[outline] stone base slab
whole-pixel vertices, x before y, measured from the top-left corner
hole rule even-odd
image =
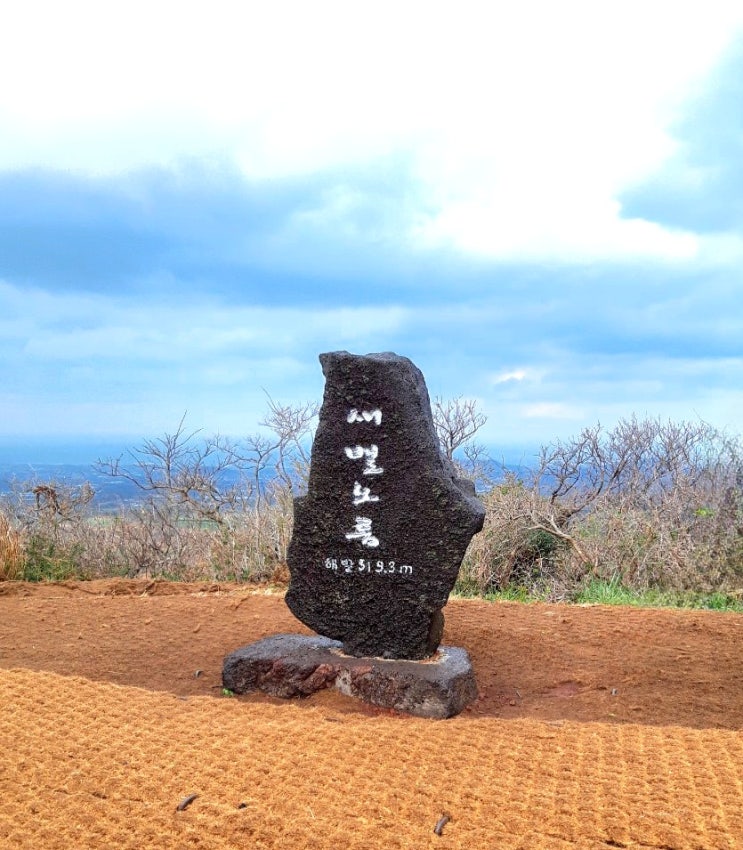
[[[456,715],[477,698],[477,687],[469,656],[463,648],[443,646],[429,659],[418,661],[355,657],[343,654],[341,642],[318,636],[279,634],[261,640],[236,650],[224,658],[222,686],[238,694],[259,690],[265,693],[284,698],[306,696],[328,687],[334,687],[341,692],[381,707],[390,708],[421,717],[441,719]]]

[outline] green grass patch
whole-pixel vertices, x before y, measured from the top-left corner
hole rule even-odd
[[[631,605],[639,604],[637,593],[621,584],[616,578],[608,581],[593,579],[586,586],[577,592],[571,601],[581,604]]]
[[[501,590],[488,593],[483,597],[489,601],[506,601],[528,603],[546,601],[546,597],[537,593],[523,586],[512,586],[511,585]]]
[[[547,597],[521,585],[510,585],[501,590],[481,593],[475,582],[468,582],[459,578],[451,594],[453,598],[482,599],[489,601],[513,601],[525,603],[531,603],[539,601],[547,601]]]
[[[743,613],[743,594],[739,593],[688,591],[675,591],[656,589],[637,590],[624,586],[618,578],[608,580],[593,579],[570,596],[566,602],[574,604],[595,604],[661,608],[671,608],[728,611]],[[451,595],[455,598],[484,599],[491,602],[505,601],[529,603],[554,601],[546,587],[543,593],[521,585],[511,585],[500,591],[481,593],[474,582],[469,583],[459,579]]]
[[[638,591],[625,587],[616,578],[608,581],[592,580],[572,598],[572,602],[583,604],[627,605],[639,607],[657,607],[743,612],[743,600],[740,596],[720,591],[709,592],[687,591],[673,591],[654,589]]]
[[[33,537],[26,550],[26,556],[21,576],[23,580],[31,582],[52,581],[62,581],[72,579],[85,579],[91,577],[84,574],[78,564],[75,550],[68,550],[58,546],[53,542],[40,537]]]

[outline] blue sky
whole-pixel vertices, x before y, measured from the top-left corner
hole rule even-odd
[[[489,418],[482,438],[498,453],[530,447],[632,414],[697,419],[739,432],[743,411],[743,12],[740,2],[496,3],[297,3],[50,3],[29,1],[2,12],[0,65],[0,253],[0,444],[131,443],[175,429],[185,410],[192,427],[236,436],[257,431],[269,395],[284,403],[322,398],[323,381],[316,355],[326,350],[397,351],[422,368],[432,395],[476,397]]]

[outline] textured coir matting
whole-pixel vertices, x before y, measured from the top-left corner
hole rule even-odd
[[[0,847],[45,848],[537,848],[743,848],[743,685],[740,674],[743,621],[741,615],[453,601],[447,608],[447,641],[470,649],[482,693],[477,703],[456,719],[429,722],[377,710],[328,691],[303,701],[284,702],[259,696],[238,699],[222,696],[218,678],[224,653],[273,631],[303,631],[277,596],[253,595],[232,588],[160,597],[158,587],[110,583],[40,589],[5,585],[0,603]],[[445,813],[449,818],[438,835],[433,832]],[[193,801],[179,812],[178,803],[195,794]]]

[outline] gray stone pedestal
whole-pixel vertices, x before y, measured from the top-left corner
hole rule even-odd
[[[334,687],[341,692],[381,707],[391,708],[421,717],[441,719],[455,716],[477,697],[477,688],[469,657],[465,649],[443,646],[429,659],[418,661],[355,657],[342,653],[342,643],[325,637],[284,634],[272,636],[236,650],[225,658],[223,669],[223,686],[237,694],[259,690],[265,693],[285,698],[308,695],[327,687]]]

